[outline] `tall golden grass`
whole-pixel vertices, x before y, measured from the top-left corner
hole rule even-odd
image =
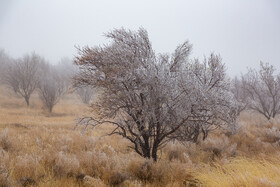
[[[269,121],[254,113],[244,113],[240,116],[238,129],[235,134],[227,133],[220,130],[212,133],[208,139],[198,144],[171,142],[159,152],[159,159],[157,163],[141,158],[133,150],[126,148],[130,143],[118,136],[102,136],[110,131],[111,127],[101,127],[88,131],[82,136],[80,129],[73,130],[75,119],[83,115],[90,115],[88,108],[82,104],[74,94],[67,95],[55,106],[52,114],[45,111],[36,94],[31,97],[31,107],[26,107],[24,101],[7,88],[0,86],[0,186],[26,186],[30,185],[39,186],[131,186],[236,186],[280,186],[280,125],[279,120]]]

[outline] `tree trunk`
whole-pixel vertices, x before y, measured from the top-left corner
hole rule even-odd
[[[54,106],[49,106],[49,112],[52,113],[53,107]]]
[[[271,117],[268,115],[263,115],[268,119],[266,120],[270,120]]]
[[[26,101],[27,106],[29,106],[29,97],[27,96],[23,97],[25,98],[25,103]]]
[[[208,134],[208,130],[204,130],[202,127],[203,139],[203,141],[207,138]]]
[[[157,153],[158,145],[156,144],[157,145],[154,144],[152,151],[152,157],[155,162],[157,161]]]
[[[146,158],[150,159],[151,155],[150,154],[150,148],[148,147],[143,146],[142,149],[144,159],[145,158]]]
[[[152,153],[152,157],[155,162],[157,161],[157,154],[158,148],[160,141],[159,142],[158,138],[156,138],[153,144]]]
[[[151,150],[149,142],[149,136],[147,134],[149,133],[145,132],[144,132],[143,136],[142,136],[144,140],[144,145],[142,146],[144,146],[142,150],[143,150],[144,155],[148,158],[152,157],[151,156]]]

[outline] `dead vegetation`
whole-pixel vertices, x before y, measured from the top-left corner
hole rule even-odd
[[[280,170],[280,131],[280,122],[276,119],[269,121],[254,113],[242,113],[235,133],[230,134],[217,132],[210,134],[206,140],[195,143],[187,143],[183,144],[176,141],[169,142],[158,154],[158,163],[143,158],[127,147],[131,143],[117,136],[103,136],[106,132],[110,132],[110,126],[97,128],[93,131],[87,130],[83,136],[80,130],[73,130],[75,119],[88,111],[87,107],[80,102],[74,95],[69,95],[59,102],[52,115],[47,115],[40,104],[38,96],[34,95],[28,109],[20,98],[8,97],[12,94],[1,86],[0,98],[0,186],[136,186],[279,186]],[[8,108],[6,103],[11,103]]]

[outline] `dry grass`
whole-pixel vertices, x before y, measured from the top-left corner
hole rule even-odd
[[[46,113],[35,94],[31,99],[31,106],[27,108],[23,100],[4,87],[0,85],[0,186],[74,186],[280,186],[280,131],[280,122],[276,120],[269,122],[256,114],[244,113],[240,117],[238,130],[236,134],[217,132],[213,134],[205,141],[198,144],[187,143],[183,145],[177,142],[172,142],[159,152],[159,162],[155,163],[140,157],[126,146],[130,143],[118,136],[102,137],[105,133],[110,131],[111,127],[101,127],[82,135],[80,130],[73,130],[75,118],[88,114],[88,108],[81,103],[74,95],[67,95],[54,109],[53,114]]]
[[[209,166],[205,165],[205,168],[201,169],[201,172],[198,173],[197,179],[203,184],[207,184],[207,186],[219,187],[230,186],[248,186],[255,187],[260,186],[258,187],[271,186],[280,186],[280,162],[279,155],[275,155],[275,159],[267,160],[259,158],[260,159],[253,159],[242,157],[238,157],[233,159],[229,162],[225,164],[214,164],[213,166]]]

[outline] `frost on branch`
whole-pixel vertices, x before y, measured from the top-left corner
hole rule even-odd
[[[192,45],[187,41],[177,47],[175,51],[172,55],[162,54],[156,55],[152,47],[146,30],[141,28],[136,32],[123,29],[117,29],[106,34],[107,38],[111,39],[111,43],[102,47],[87,47],[80,49],[78,54],[75,60],[75,64],[79,67],[79,73],[75,78],[75,82],[76,86],[89,86],[97,88],[100,92],[99,97],[96,102],[92,104],[92,108],[96,111],[96,115],[88,118],[83,118],[79,120],[79,124],[95,126],[110,123],[116,127],[110,134],[117,134],[127,139],[131,142],[131,146],[141,157],[157,159],[157,151],[169,141],[175,138],[184,141],[186,140],[196,142],[201,133],[204,140],[207,136],[209,131],[219,127],[226,127],[234,124],[236,117],[236,109],[233,97],[230,91],[230,82],[226,80],[225,69],[220,57],[213,54],[202,62],[196,59],[191,61],[189,57],[192,47]]]

